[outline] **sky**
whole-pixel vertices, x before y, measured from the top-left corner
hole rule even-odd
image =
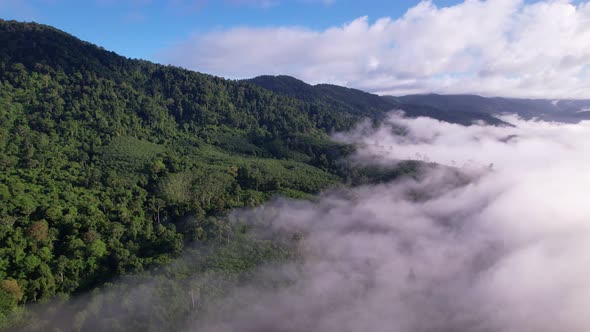
[[[489,96],[563,98],[590,98],[590,1],[546,0],[436,0],[428,1],[354,0],[22,0],[0,0],[0,18],[48,24],[125,56],[179,66],[198,71],[234,79],[248,78],[264,74],[295,76],[309,83],[333,83],[380,94],[398,95],[429,92],[444,93],[474,93]]]

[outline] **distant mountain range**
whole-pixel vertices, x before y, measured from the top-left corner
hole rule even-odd
[[[474,112],[496,116],[503,114],[517,114],[526,119],[536,118],[547,121],[570,122],[574,123],[583,120],[590,119],[590,100],[562,100],[540,99],[527,99],[505,98],[498,97],[488,98],[475,95],[451,95],[423,94],[419,95],[412,95],[390,98],[402,104],[415,104],[428,106],[447,111],[456,112]]]

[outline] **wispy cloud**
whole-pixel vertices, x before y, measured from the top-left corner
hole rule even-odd
[[[437,7],[433,2],[425,1],[412,8],[401,18],[383,17],[372,23],[367,17],[361,17],[351,22],[319,31],[301,27],[274,27],[264,28],[240,27],[197,35],[161,53],[162,61],[202,71],[235,78],[246,78],[261,74],[290,74],[312,83],[321,82],[339,83],[379,93],[400,94],[423,92],[460,93],[531,97],[590,97],[590,5],[587,1],[579,2],[546,0],[529,3],[521,0],[501,0],[485,1],[473,0],[449,7]]]

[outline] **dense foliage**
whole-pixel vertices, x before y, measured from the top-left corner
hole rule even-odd
[[[201,319],[213,313],[231,315],[223,309],[224,296],[240,285],[254,283],[257,268],[263,265],[287,262],[297,264],[299,260],[297,249],[299,242],[298,236],[286,237],[275,234],[271,240],[251,236],[247,226],[243,224],[230,223],[226,220],[210,218],[199,223],[213,222],[216,226],[210,228],[206,240],[199,241],[199,246],[185,249],[182,256],[172,262],[104,284],[93,291],[70,299],[66,297],[57,298],[45,303],[28,306],[26,311],[14,312],[11,316],[11,323],[8,331],[174,331],[184,330],[193,320]],[[273,280],[264,280],[262,287],[278,287],[289,281],[289,277]]]

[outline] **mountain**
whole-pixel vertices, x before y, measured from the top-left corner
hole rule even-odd
[[[247,81],[278,94],[323,106],[324,108],[371,118],[380,118],[387,112],[394,110],[403,110],[408,117],[414,117],[425,116],[447,122],[468,125],[478,121],[494,125],[507,125],[504,122],[487,113],[471,109],[464,110],[439,108],[435,105],[426,105],[419,103],[408,102],[391,97],[385,96],[384,97],[354,89],[328,84],[311,85],[292,77],[286,76],[267,76],[255,77]]]
[[[479,112],[488,114],[494,116],[500,115],[505,113],[516,114],[526,119],[538,118],[542,120],[564,122],[578,122],[582,120],[590,119],[590,100],[566,100],[502,98],[498,97],[488,98],[475,95],[453,95],[423,94],[421,95],[410,95],[398,97],[392,97],[391,99],[401,103],[427,106],[447,111],[472,112]]]
[[[349,167],[342,157],[351,152],[351,147],[333,142],[326,133],[350,128],[364,116],[371,116],[376,109],[358,109],[347,101],[334,100],[343,107],[331,110],[316,99],[302,100],[274,93],[249,82],[228,80],[179,68],[125,58],[51,27],[39,24],[0,20],[0,204],[0,327],[9,322],[9,314],[23,304],[41,302],[54,297],[83,293],[119,276],[153,269],[180,255],[186,247],[196,245],[205,248],[231,246],[230,239],[243,233],[223,216],[230,209],[257,205],[276,195],[303,198],[340,183],[353,183],[371,180],[370,172]],[[220,259],[216,268],[232,275],[251,269],[263,258],[245,255],[241,246],[224,250],[228,258]],[[268,242],[250,242],[244,244],[256,252],[268,252]]]

